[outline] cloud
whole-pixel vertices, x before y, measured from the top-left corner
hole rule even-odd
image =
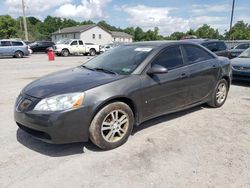
[[[77,5],[70,3],[65,4],[58,8],[54,13],[55,16],[64,17],[78,18],[89,19],[96,19],[105,18],[107,17],[104,10],[107,4],[111,2],[111,0],[82,0],[80,4],[78,5]]]
[[[115,5],[114,9],[117,11],[122,11],[128,14],[127,20],[130,25],[135,27],[137,26],[141,27],[144,31],[158,27],[160,34],[164,35],[168,35],[172,33],[177,31],[184,32],[188,31],[190,28],[196,29],[204,24],[207,24],[214,28],[219,30],[222,34],[226,28],[227,29],[229,22],[229,18],[225,16],[221,16],[218,14],[207,14],[213,12],[226,11],[227,6],[221,5],[216,5],[208,7],[208,5],[191,5],[196,8],[196,10],[192,9],[196,14],[192,14],[188,17],[172,16],[173,12],[177,13],[185,10],[181,9],[168,7],[151,7],[143,5],[131,6],[124,5],[119,7]],[[208,9],[205,12],[200,10],[206,8]]]
[[[216,13],[227,12],[231,11],[231,6],[228,4],[214,5],[210,5],[206,4],[202,5],[194,4],[196,5],[192,5],[190,12],[195,14],[199,14]]]
[[[191,8],[190,12],[194,14],[200,15],[200,14],[217,13],[222,13],[231,12],[232,7],[231,6],[233,5],[229,4],[219,4],[215,5],[217,4],[212,5],[206,4],[201,5],[197,4],[195,4],[191,6]],[[237,6],[236,8],[235,6],[235,11],[244,11],[249,10],[249,7],[247,7]]]
[[[163,7],[149,7],[144,5],[130,6],[125,5],[121,7],[115,7],[116,10],[121,10],[127,13],[129,16],[127,20],[131,26],[140,26],[143,30],[153,29],[154,27],[158,27],[161,34],[166,35],[176,31],[185,31],[189,29],[189,20],[183,19],[184,18],[170,16],[169,13],[172,11],[177,10],[177,8]]]
[[[72,2],[72,0],[25,0],[26,11],[28,15],[32,14],[37,15],[46,11],[50,10],[63,4]],[[19,14],[23,11],[22,10],[21,0],[5,0],[4,3],[7,8],[8,8],[8,12],[14,14]]]

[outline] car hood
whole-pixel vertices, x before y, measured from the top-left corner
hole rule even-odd
[[[250,67],[250,58],[235,58],[231,60],[233,66],[239,66]]]
[[[26,94],[33,97],[39,98],[43,98],[66,93],[78,92],[82,92],[95,87],[117,80],[122,79],[125,75],[120,75],[110,74],[98,71],[94,71],[81,67],[77,67],[75,68],[66,70],[54,73],[43,77],[32,82],[25,87],[22,91],[22,93]]]

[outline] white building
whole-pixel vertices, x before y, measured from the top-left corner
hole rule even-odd
[[[96,24],[92,24],[90,25],[84,25],[72,27],[64,28],[52,33],[52,42],[56,42],[63,39],[81,39],[87,43],[92,43],[100,45],[112,43],[125,43],[132,42],[134,38],[130,35],[126,33],[122,32],[115,32],[109,31],[100,26]]]

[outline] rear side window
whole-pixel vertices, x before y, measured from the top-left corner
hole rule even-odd
[[[216,44],[219,51],[226,50],[227,48],[226,44],[223,42],[217,42]]]
[[[249,45],[247,44],[241,44],[237,46],[236,49],[245,49],[249,48]]]
[[[1,41],[1,46],[11,46],[11,42],[9,41]]]
[[[153,64],[157,64],[162,66],[168,69],[169,70],[179,67],[183,65],[183,61],[180,48],[179,46],[174,46],[176,47],[171,47],[166,49],[157,56],[153,63]]]
[[[219,51],[218,46],[217,47],[216,43],[212,42],[211,43],[207,43],[201,44],[208,49],[213,52]]]
[[[185,45],[183,46],[185,51],[185,52],[188,63],[189,64],[197,63],[198,62],[205,61],[211,59],[215,58],[214,57],[206,51],[200,47],[192,45]]]
[[[79,45],[83,45],[83,41],[79,40]]]
[[[12,46],[23,46],[23,43],[21,42],[16,41],[12,41]]]

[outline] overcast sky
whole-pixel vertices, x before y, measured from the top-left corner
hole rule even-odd
[[[124,28],[128,26],[138,26],[146,30],[151,29],[157,26],[160,30],[160,34],[167,35],[175,31],[186,31],[191,28],[195,29],[205,23],[210,25],[215,28],[218,28],[220,32],[224,32],[229,26],[231,10],[232,0],[211,0],[207,1],[203,0],[25,0],[27,7],[27,16],[34,16],[43,19],[48,15],[70,18],[80,21],[87,20],[99,21],[100,20],[106,20],[109,24]],[[235,17],[234,22],[241,20],[250,23],[250,0],[236,0],[235,9]],[[9,14],[15,17],[21,15],[21,0],[0,0],[0,14]]]

